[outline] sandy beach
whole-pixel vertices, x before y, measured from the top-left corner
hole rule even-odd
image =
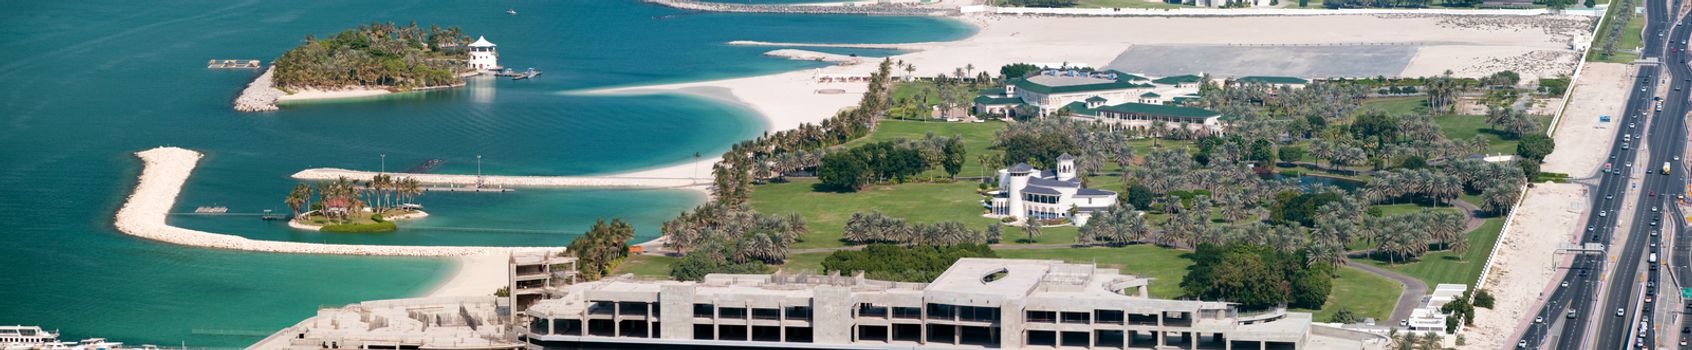
[[[311,100],[321,100],[366,97],[385,95],[394,93],[384,88],[347,87],[349,88],[332,90],[310,89],[297,89],[293,93],[280,96],[276,99],[278,103],[293,102]]]
[[[443,246],[389,246],[326,244],[257,240],[234,235],[206,232],[170,226],[167,222],[168,215],[183,187],[202,155],[195,151],[174,147],[161,147],[135,153],[145,163],[138,184],[115,216],[115,225],[120,232],[140,238],[181,245],[217,249],[279,253],[392,256],[455,256],[497,254],[508,254],[514,251],[556,251],[564,248],[532,247],[465,247]]]
[[[507,286],[509,254],[480,254],[453,257],[454,270],[448,277],[422,296],[430,297],[490,296],[501,287]]]

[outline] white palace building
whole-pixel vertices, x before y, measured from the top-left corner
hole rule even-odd
[[[1068,219],[1077,226],[1085,225],[1093,213],[1107,209],[1115,205],[1118,194],[1114,192],[1084,188],[1077,175],[1074,157],[1066,153],[1057,158],[1057,167],[1050,172],[1037,169],[1025,163],[1020,163],[997,172],[998,189],[989,193],[991,198],[987,206],[989,213],[985,216],[997,218],[1013,217],[1018,221]]]

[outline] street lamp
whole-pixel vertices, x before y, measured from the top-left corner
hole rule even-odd
[[[381,173],[385,174],[385,159],[386,155],[384,154],[380,154],[381,162]]]

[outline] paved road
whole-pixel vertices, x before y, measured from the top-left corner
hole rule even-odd
[[[1428,286],[1424,281],[1390,271],[1378,268],[1365,262],[1353,262],[1348,266],[1394,280],[1405,286],[1393,310],[1390,323],[1395,325],[1400,321],[1408,319],[1415,308],[1420,306],[1422,298],[1427,294]]]
[[[1528,348],[1583,349],[1588,345],[1589,319],[1599,317],[1598,345],[1592,349],[1620,349],[1625,343],[1632,313],[1625,310],[1619,318],[1613,310],[1630,302],[1642,250],[1649,233],[1644,230],[1646,215],[1635,215],[1635,224],[1626,242],[1610,242],[1620,225],[1617,214],[1628,192],[1631,179],[1636,176],[1666,178],[1662,176],[1635,175],[1642,167],[1648,174],[1654,163],[1647,161],[1669,149],[1667,142],[1653,141],[1652,154],[1650,158],[1638,158],[1636,145],[1629,144],[1638,140],[1624,139],[1624,135],[1639,136],[1645,127],[1661,130],[1680,130],[1679,121],[1666,121],[1653,111],[1660,68],[1654,65],[1640,65],[1637,71],[1638,80],[1630,86],[1630,95],[1622,117],[1615,122],[1619,130],[1610,150],[1609,166],[1627,169],[1619,172],[1605,171],[1591,200],[1593,209],[1586,221],[1588,225],[1578,240],[1583,243],[1618,244],[1624,245],[1613,277],[1606,285],[1613,286],[1604,300],[1598,300],[1599,290],[1606,282],[1602,278],[1606,260],[1603,256],[1580,256],[1575,258],[1569,271],[1559,283],[1568,286],[1555,289],[1535,316],[1546,321],[1532,323],[1520,341]],[[1670,25],[1671,12],[1667,10],[1669,0],[1648,0],[1645,32],[1648,40],[1641,56],[1645,58],[1662,58],[1663,41],[1655,35]],[[1652,196],[1639,196],[1642,205]],[[1664,132],[1654,132],[1651,137],[1657,137]],[[1656,119],[1646,126],[1647,118]],[[1604,309],[1594,308],[1600,302]],[[1634,190],[1634,194],[1647,191]],[[1642,164],[1626,167],[1637,162]]]

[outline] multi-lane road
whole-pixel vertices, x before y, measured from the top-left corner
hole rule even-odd
[[[1658,273],[1647,260],[1661,244],[1662,213],[1669,213],[1670,198],[1683,192],[1678,155],[1684,151],[1686,135],[1684,123],[1691,72],[1684,63],[1683,43],[1692,31],[1678,23],[1678,0],[1648,0],[1644,45],[1641,58],[1658,60],[1661,64],[1639,64],[1623,115],[1613,122],[1619,130],[1593,195],[1590,215],[1579,241],[1621,247],[1600,255],[1578,255],[1521,340],[1525,347],[1563,349],[1619,349],[1637,346],[1654,348],[1653,306],[1643,302],[1661,288]],[[1631,194],[1638,202],[1630,208],[1632,215],[1622,214],[1624,200]],[[1622,219],[1632,217],[1626,236],[1617,236]],[[1674,162],[1670,176],[1660,175],[1663,162]],[[1658,93],[1665,95],[1659,109]],[[1684,222],[1674,218],[1667,223]]]

